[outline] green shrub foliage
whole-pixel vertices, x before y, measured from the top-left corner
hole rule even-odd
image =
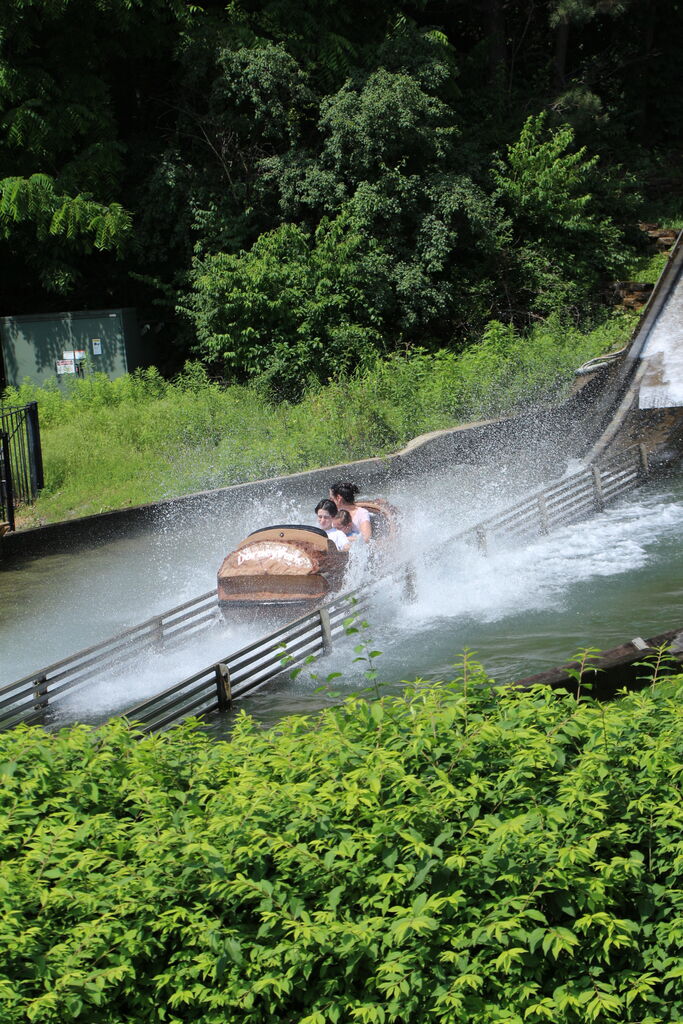
[[[240,713],[231,742],[216,742],[189,725],[160,737],[142,738],[121,719],[98,729],[75,727],[51,736],[34,727],[1,735],[0,1017],[5,1024],[24,1022],[269,1022],[449,1022],[521,1024],[680,1020],[683,1013],[681,950],[681,793],[683,676],[604,706],[543,690],[495,689],[471,664],[455,684],[414,685],[401,696],[370,703],[355,698],[314,718],[292,718],[267,733]]]
[[[504,160],[496,157],[490,170],[494,189],[490,194],[460,169],[456,128],[446,108],[405,76],[381,71],[370,77],[360,93],[346,86],[325,106],[319,127],[325,138],[321,165],[292,167],[284,158],[269,158],[266,173],[281,184],[281,206],[290,216],[311,217],[311,207],[323,215],[313,233],[292,222],[262,234],[250,249],[233,254],[224,251],[194,258],[191,289],[178,309],[192,322],[197,340],[195,353],[219,373],[232,375],[267,374],[286,397],[300,397],[307,380],[322,380],[345,369],[366,365],[375,355],[417,344],[430,348],[474,339],[493,312],[509,323],[527,324],[527,317],[509,309],[510,290],[525,308],[545,316],[569,308],[585,316],[606,274],[615,274],[625,266],[621,231],[601,209],[595,194],[597,157],[587,158],[585,148],[576,148],[571,127],[549,130],[542,115],[528,119]]]
[[[188,298],[187,313],[193,318],[198,338],[198,354],[225,376],[265,374],[278,394],[300,397],[308,380],[323,380],[338,373],[369,365],[381,347],[381,338],[376,328],[378,315],[368,300],[367,292],[377,277],[382,260],[358,233],[354,233],[339,219],[333,225],[323,222],[312,237],[295,225],[287,224],[259,238],[249,253],[232,256],[221,253],[197,262],[196,292]]]

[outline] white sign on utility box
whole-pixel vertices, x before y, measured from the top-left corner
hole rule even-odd
[[[57,374],[75,374],[75,362],[71,359],[63,359],[61,360],[56,360],[56,368]]]

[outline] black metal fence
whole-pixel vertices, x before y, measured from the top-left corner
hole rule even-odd
[[[25,406],[16,408],[0,405],[0,527],[11,531],[15,529],[15,507],[19,504],[31,504],[44,484],[42,454],[37,402],[31,402]]]

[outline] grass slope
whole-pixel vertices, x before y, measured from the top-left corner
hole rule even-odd
[[[47,484],[33,509],[24,509],[23,525],[35,525],[223,486],[392,452],[418,434],[479,418],[512,412],[517,408],[558,395],[571,381],[574,369],[587,359],[625,343],[636,319],[630,314],[614,313],[588,334],[551,319],[524,335],[493,321],[481,342],[459,353],[415,351],[378,362],[371,371],[334,381],[309,392],[299,404],[276,403],[258,386],[221,385],[208,379],[199,364],[190,364],[175,382],[164,381],[154,368],[111,381],[103,375],[73,382],[67,394],[57,388],[37,388],[29,382],[5,394],[12,405],[38,400]]]

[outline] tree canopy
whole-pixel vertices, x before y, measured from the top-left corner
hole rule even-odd
[[[672,177],[666,151],[679,143],[674,118],[682,87],[675,71],[683,11],[673,0],[557,0],[540,6],[528,0],[401,4],[274,2],[189,3],[184,0],[8,0],[0,12],[0,248],[4,269],[3,314],[136,304],[173,323],[179,358],[197,354],[214,373],[240,378],[265,373],[283,393],[380,352],[460,347],[478,337],[494,317],[519,327],[562,309],[585,314],[605,281],[619,273],[627,229],[640,199]]]

